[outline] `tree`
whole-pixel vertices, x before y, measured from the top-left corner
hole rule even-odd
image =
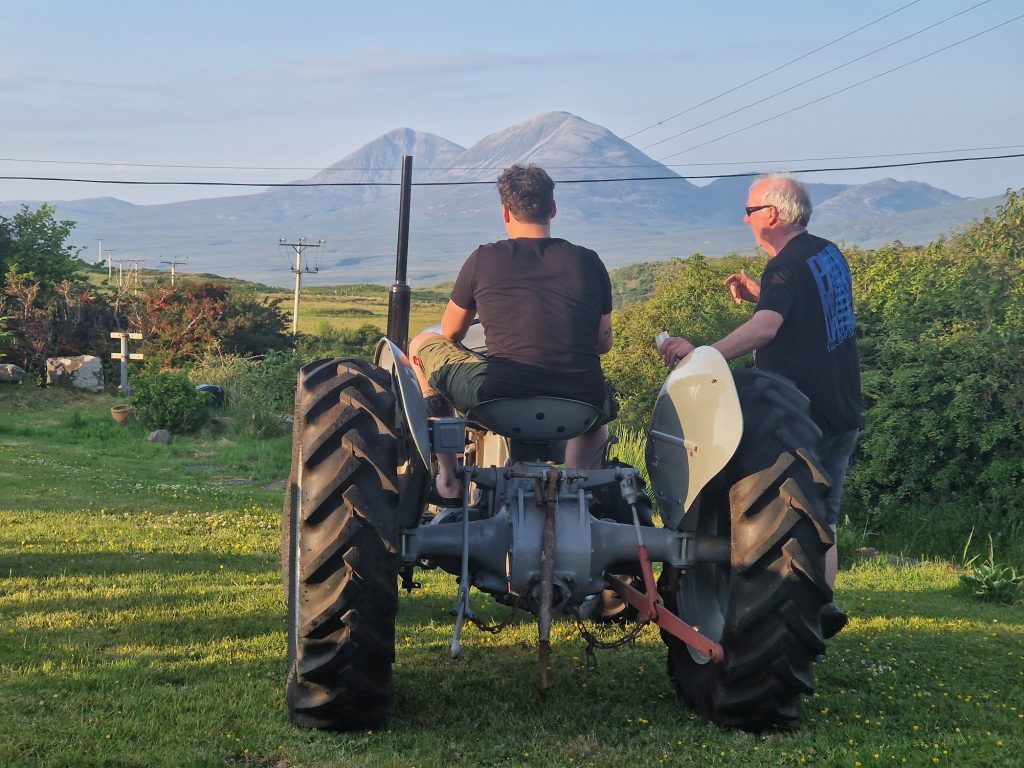
[[[284,331],[286,320],[277,301],[261,301],[246,295],[235,296],[226,285],[212,282],[190,283],[173,288],[166,286],[150,289],[136,296],[122,297],[128,326],[143,333],[145,339],[140,349],[150,360],[150,364],[167,369],[193,362],[210,353],[230,353],[242,355],[261,355],[273,350],[289,349],[293,341]]]
[[[33,212],[26,204],[11,218],[0,216],[0,274],[7,274],[12,268],[21,274],[25,274],[44,285],[44,289],[66,280],[73,280],[77,269],[82,263],[76,258],[82,249],[65,244],[75,225],[75,221],[55,219],[56,208],[44,202]]]
[[[0,338],[6,356],[45,381],[45,362],[48,357],[88,353],[103,356],[108,346],[108,333],[115,326],[113,310],[104,298],[72,281],[63,281],[47,288],[45,284],[12,270],[7,274],[4,289],[0,293],[0,313],[7,321],[6,338]]]

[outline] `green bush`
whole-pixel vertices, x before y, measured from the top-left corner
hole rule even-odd
[[[226,414],[232,417],[234,431],[259,437],[272,435],[280,430],[279,424],[281,416],[291,414],[293,410],[297,373],[302,363],[297,352],[271,352],[261,358],[232,355],[212,355],[205,358],[190,371],[190,379],[195,384],[207,383],[222,386],[225,390],[227,402]]]
[[[625,429],[646,431],[657,395],[668,372],[655,347],[654,335],[665,329],[675,336],[684,336],[697,345],[714,343],[750,317],[750,306],[737,306],[722,283],[725,278],[742,267],[758,275],[764,262],[734,257],[712,260],[696,254],[685,260],[676,260],[659,272],[652,297],[648,301],[635,302],[613,313],[614,348],[602,359],[605,374],[618,396],[620,407],[619,421]]]
[[[135,389],[131,401],[139,421],[148,428],[180,433],[192,432],[203,424],[208,418],[211,399],[210,393],[198,392],[184,373],[153,373],[137,376],[134,385]]]
[[[1010,192],[995,215],[922,249],[895,244],[869,253],[849,252],[855,284],[867,426],[860,440],[847,485],[850,514],[858,525],[869,525],[888,541],[923,553],[951,555],[970,529],[990,530],[1012,548],[1024,535],[1024,380],[1024,199]]]
[[[385,332],[372,323],[365,323],[354,329],[344,329],[333,327],[324,320],[317,327],[315,333],[309,335],[303,334],[299,341],[299,353],[304,361],[340,357],[352,357],[368,360],[372,360],[377,344]]]

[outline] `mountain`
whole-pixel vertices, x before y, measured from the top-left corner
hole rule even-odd
[[[839,193],[829,197],[816,207],[819,215],[833,219],[839,218],[854,219],[894,215],[962,202],[963,198],[920,182],[900,182],[889,178],[864,184],[848,187]]]
[[[99,239],[120,258],[141,258],[152,268],[163,260],[188,258],[191,269],[287,286],[295,252],[278,246],[279,239],[326,240],[323,247],[307,251],[307,266],[318,266],[321,274],[308,280],[323,283],[362,282],[392,282],[400,194],[397,185],[402,155],[413,156],[413,184],[441,183],[415,187],[411,198],[409,281],[423,286],[451,279],[475,245],[504,237],[494,183],[501,169],[515,162],[532,162],[546,168],[556,180],[557,213],[553,234],[594,247],[609,267],[702,253],[713,256],[752,249],[752,237],[743,222],[743,207],[751,178],[722,178],[704,186],[696,186],[604,128],[565,112],[548,112],[490,134],[467,148],[432,134],[402,127],[375,139],[294,187],[274,187],[258,193],[157,205],[135,205],[107,197],[54,203],[58,217],[78,222],[71,239],[91,256]],[[905,243],[924,243],[995,208],[1002,199],[969,200],[921,183],[884,179],[861,185],[808,183],[815,212],[811,227],[833,240],[872,247],[898,239]],[[11,216],[20,206],[11,202],[0,205],[0,214]],[[359,186],[310,186],[323,183]]]
[[[413,156],[416,170],[451,167],[466,152],[464,148],[446,139],[429,133],[402,128],[390,132],[372,141],[310,178],[294,183],[309,184],[395,185],[401,181],[400,169],[403,155]],[[299,205],[307,205],[316,200],[337,206],[359,204],[372,204],[388,196],[393,187],[385,186],[311,186],[307,188],[299,187],[286,187],[271,189],[265,194],[287,210]]]

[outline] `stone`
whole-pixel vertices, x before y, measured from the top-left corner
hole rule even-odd
[[[47,385],[52,386],[68,382],[74,387],[94,392],[102,392],[104,387],[102,361],[99,357],[91,355],[81,355],[72,357],[48,358],[46,362],[47,370]]]
[[[148,441],[153,443],[168,444],[172,442],[172,436],[169,431],[160,429],[162,430],[156,430],[150,433],[148,437]]]
[[[0,364],[0,382],[13,383],[21,382],[25,378],[26,372],[18,365],[10,363]]]

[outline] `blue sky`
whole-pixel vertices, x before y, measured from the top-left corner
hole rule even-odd
[[[429,131],[468,147],[486,135],[542,112],[564,109],[625,137],[714,97],[906,5],[910,0],[731,2],[468,2],[264,1],[10,0],[4,4],[4,42],[0,55],[0,175],[119,179],[270,182],[309,177],[315,171],[132,167],[127,164],[317,168],[328,166],[390,129],[406,127]],[[768,76],[628,140],[685,175],[775,169],[1024,152],[1024,18],[805,108],[796,108],[1024,14],[1021,0],[990,0],[946,23],[783,94],[775,94],[974,6],[980,0],[920,0],[877,23]],[[964,196],[988,196],[1024,186],[1024,157],[1019,159],[806,176],[807,180],[861,182],[885,176],[925,181]],[[70,199],[108,195],[143,204],[240,192],[192,187],[140,187],[0,180],[0,199]],[[35,163],[27,160],[72,161],[118,165]],[[922,152],[946,153],[885,158],[876,156]],[[851,158],[795,163],[798,158]]]

